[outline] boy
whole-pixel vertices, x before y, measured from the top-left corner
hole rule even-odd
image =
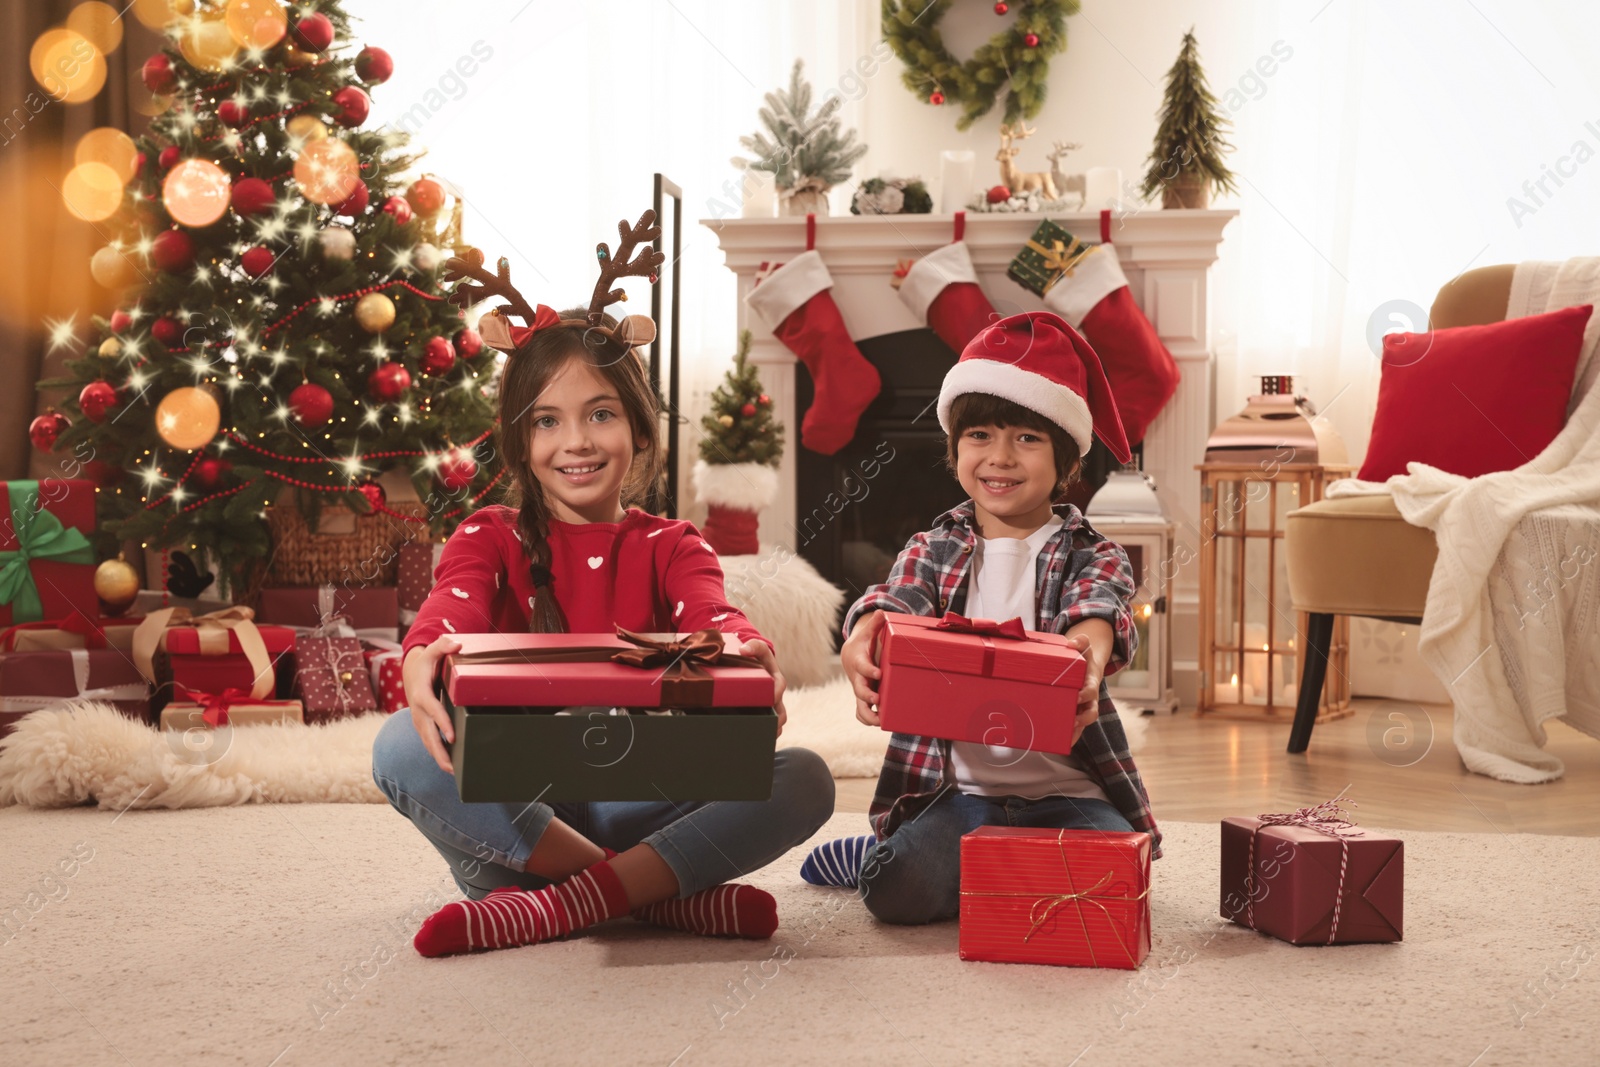
[[[1003,319],[977,334],[943,382],[937,411],[948,440],[947,462],[970,499],[938,517],[932,530],[912,537],[884,583],[868,589],[846,615],[841,661],[855,693],[857,719],[875,727],[878,644],[884,610],[931,616],[950,611],[971,617],[1022,618],[1029,629],[1066,634],[1086,658],[1088,671],[1076,710],[1075,740],[1070,753],[1048,753],[896,733],[891,739],[869,816],[875,835],[841,839],[815,848],[800,872],[812,884],[858,886],[869,910],[883,922],[910,924],[955,918],[959,912],[959,839],[982,824],[1150,832],[1156,857],[1161,845],[1144,787],[1102,679],[1130,660],[1138,642],[1128,605],[1135,584],[1125,552],[1096,534],[1073,505],[1051,505],[1076,476],[1094,434],[1124,463],[1130,454],[1098,356],[1080,335],[1054,313],[1032,312]]]

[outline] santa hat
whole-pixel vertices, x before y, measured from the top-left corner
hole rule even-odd
[[[943,381],[937,409],[941,429],[951,433],[950,413],[956,397],[969,393],[982,393],[1000,397],[1037,413],[1062,427],[1078,445],[1080,455],[1087,455],[1093,436],[1098,436],[1119,462],[1127,463],[1131,456],[1120,417],[1100,360],[1086,340],[1055,313],[1036,311],[1007,317],[981,331],[968,344]]]

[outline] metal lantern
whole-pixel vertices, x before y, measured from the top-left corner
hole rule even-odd
[[[1087,505],[1086,514],[1095,530],[1126,550],[1134,574],[1136,590],[1131,606],[1140,644],[1131,662],[1106,680],[1110,693],[1123,707],[1143,711],[1176,710],[1179,704],[1171,686],[1171,639],[1168,591],[1173,573],[1172,564],[1175,526],[1167,517],[1157,497],[1153,480],[1134,463],[1112,473]]]
[[[1328,483],[1351,474],[1343,441],[1305,398],[1294,395],[1290,376],[1263,376],[1261,395],[1250,397],[1243,411],[1220,424],[1209,438],[1201,473],[1200,663],[1198,713],[1245,719],[1291,722],[1296,705],[1307,617],[1291,608],[1283,539],[1287,513],[1321,499]],[[1347,618],[1336,618],[1318,722],[1350,715],[1348,671],[1349,643]]]

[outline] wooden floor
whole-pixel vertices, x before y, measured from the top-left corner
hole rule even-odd
[[[1225,816],[1287,811],[1330,799],[1343,789],[1356,802],[1356,821],[1381,828],[1600,836],[1600,741],[1553,722],[1546,750],[1566,763],[1565,776],[1543,786],[1512,784],[1469,773],[1462,766],[1451,739],[1452,714],[1448,706],[1357,699],[1354,716],[1317,726],[1307,753],[1287,755],[1288,725],[1197,719],[1192,710],[1146,718],[1147,740],[1135,757],[1148,788],[1157,820],[1216,821]],[[866,812],[875,782],[869,779],[839,780],[836,810]]]

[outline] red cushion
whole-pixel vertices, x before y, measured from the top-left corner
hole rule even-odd
[[[1468,478],[1517,467],[1535,458],[1562,430],[1591,306],[1587,305],[1490,324],[1444,329],[1422,334],[1394,333],[1385,337],[1382,376],[1372,435],[1359,478],[1378,482],[1406,472],[1407,462],[1421,462]]]

